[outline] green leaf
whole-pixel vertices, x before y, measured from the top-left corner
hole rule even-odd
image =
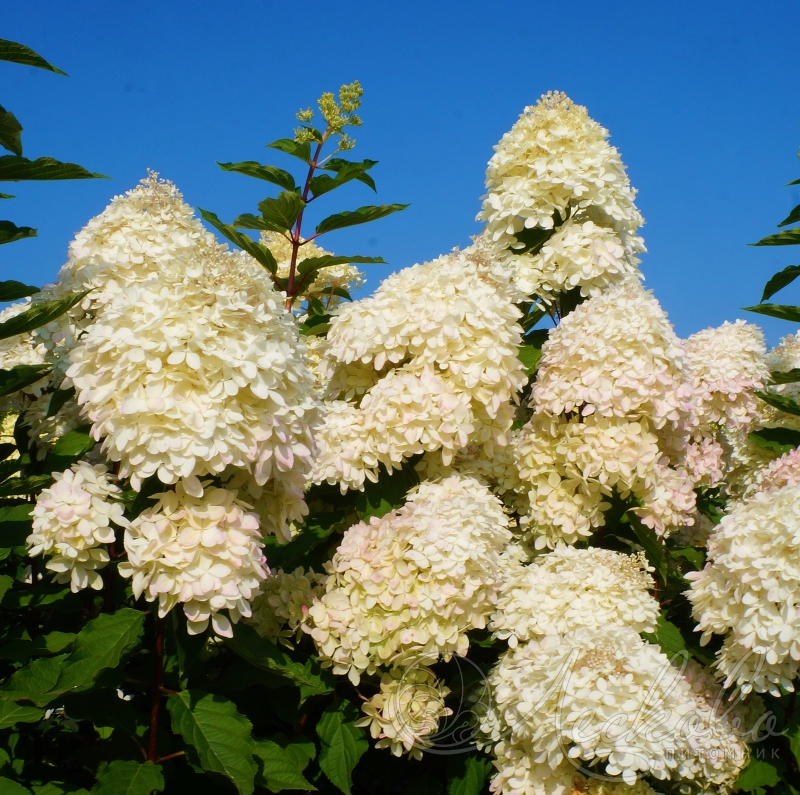
[[[757,242],[749,245],[754,246],[768,246],[791,245],[800,244],[800,227],[779,232],[766,237]]]
[[[775,393],[759,391],[757,390],[753,392],[768,404],[786,413],[793,415],[800,415],[800,404],[786,396]]]
[[[0,575],[0,602],[1,604],[6,594],[12,587],[14,583],[14,580],[11,576],[3,574],[5,575]]]
[[[367,521],[374,516],[379,518],[405,503],[405,498],[408,491],[419,483],[419,477],[411,461],[406,461],[400,470],[393,470],[388,474],[382,467],[377,484],[367,481],[363,492],[356,493],[356,510],[360,520]]]
[[[44,706],[58,696],[71,691],[77,691],[89,688],[103,670],[117,668],[122,658],[138,644],[143,631],[144,615],[140,611],[128,608],[123,608],[112,614],[102,614],[88,622],[82,631],[75,637],[72,654],[38,659],[13,674],[6,686],[0,690],[0,696],[13,700],[30,700],[38,706]]]
[[[10,221],[0,221],[0,245],[14,242],[23,239],[37,236],[37,230],[29,227],[18,227]]]
[[[250,795],[253,791],[257,766],[253,759],[255,744],[251,735],[251,722],[240,714],[232,702],[220,695],[207,693],[197,690],[189,690],[170,695],[167,703],[172,719],[172,729],[183,736],[185,742],[193,748],[200,766],[207,771],[223,774],[233,782],[241,795]]]
[[[317,225],[316,230],[317,234],[322,234],[332,231],[374,221],[407,208],[410,204],[389,204],[391,205],[364,206],[354,211],[344,211],[327,217]]]
[[[62,315],[78,303],[88,294],[88,290],[83,292],[71,294],[65,298],[32,306],[27,310],[5,321],[0,324],[0,340],[26,333],[49,323]]]
[[[19,477],[9,479],[0,484],[0,498],[12,497],[36,493],[41,489],[49,485],[52,481],[52,476],[47,474]]]
[[[51,71],[64,76],[67,74],[51,64],[27,46],[7,40],[0,39],[0,60],[2,60],[35,67]]]
[[[800,765],[800,717],[794,716],[790,721],[785,733],[789,741],[789,746],[796,760]]]
[[[23,546],[25,540],[33,531],[33,505],[13,505],[0,509],[0,549],[10,549]]]
[[[92,795],[150,795],[154,792],[163,792],[165,784],[160,766],[151,762],[143,762],[115,760],[109,763],[102,765],[98,771],[95,784],[91,791]]]
[[[293,226],[306,205],[302,198],[293,191],[283,191],[275,198],[266,198],[257,205],[261,213],[261,217],[267,228],[277,232],[285,232]]]
[[[39,288],[32,286],[26,285],[20,282],[12,280],[0,282],[0,302],[8,302],[15,301],[21,298],[27,297],[39,292]]]
[[[522,362],[524,370],[529,377],[535,373],[538,367],[542,354],[541,346],[530,344],[523,344],[518,347],[518,359]]]
[[[322,256],[310,257],[305,258],[299,261],[297,267],[298,274],[304,274],[319,270],[322,268],[340,264],[386,264],[385,260],[379,257],[349,256],[323,255]]]
[[[223,171],[238,173],[263,180],[279,186],[289,191],[293,191],[297,190],[294,178],[291,174],[279,168],[268,165],[262,165],[254,161],[245,161],[237,163],[217,163]]]
[[[315,198],[336,189],[353,180],[358,180],[365,175],[365,171],[373,166],[376,161],[364,161],[371,164],[365,167],[365,163],[357,163],[344,161],[333,169],[336,173],[335,178],[323,173],[314,177],[308,183]],[[374,182],[369,176],[367,184],[375,190]]]
[[[247,235],[240,232],[233,226],[223,223],[214,213],[198,208],[202,218],[213,226],[232,242],[248,253],[273,275],[277,270],[277,263],[271,251],[266,247],[256,242]]]
[[[752,792],[756,795],[765,795],[767,787],[773,786],[779,782],[780,776],[776,767],[766,761],[751,757],[748,764],[737,779],[734,789],[737,791]]]
[[[789,452],[796,447],[800,446],[800,431],[786,428],[765,428],[757,431],[753,431],[748,434],[748,439],[759,447],[771,450],[780,454]]]
[[[492,769],[492,762],[487,756],[457,755],[448,766],[448,772],[447,795],[480,795],[484,788],[484,784]]]
[[[302,663],[294,660],[285,652],[270,641],[258,635],[254,628],[243,623],[235,624],[233,637],[224,639],[225,643],[238,655],[255,667],[275,673],[301,686],[302,696],[327,693],[333,690],[332,675],[320,668],[315,659],[309,659]]]
[[[769,316],[793,321],[800,322],[800,307],[786,305],[766,304],[760,304],[752,307],[743,307],[744,311],[749,311],[762,314]]]
[[[259,770],[258,786],[263,786],[276,793],[286,790],[302,790],[311,791],[316,789],[302,774],[302,770],[298,765],[296,756],[274,742],[267,740],[256,741],[254,750]]]
[[[75,390],[73,386],[67,389],[58,389],[53,392],[50,401],[48,405],[47,418],[49,418],[56,415],[61,408],[71,399],[75,397]]]
[[[92,449],[96,443],[90,434],[90,426],[82,426],[66,434],[58,439],[45,461],[45,465],[48,471],[52,472],[63,471],[77,461]]]
[[[50,370],[49,366],[45,365],[18,365],[10,370],[0,370],[0,396],[5,396],[18,391],[42,379]]]
[[[13,453],[18,449],[14,443],[0,443],[0,460],[5,460]]]
[[[18,722],[27,723],[39,722],[44,714],[44,710],[34,707],[20,705],[12,701],[0,700],[0,729],[13,728]]]
[[[0,777],[0,795],[31,795],[31,791],[14,781],[5,777]]]
[[[276,149],[290,155],[298,158],[304,162],[310,163],[311,158],[310,145],[308,142],[300,144],[292,139],[283,138],[266,145],[266,147]]]
[[[22,152],[21,133],[23,129],[21,125],[13,113],[6,110],[0,105],[0,146],[2,146],[16,155],[21,156]]]
[[[23,459],[19,458],[13,459],[8,459],[0,463],[0,482],[7,480],[10,476],[15,474],[21,470],[24,464]]]
[[[302,531],[288,543],[278,544],[269,549],[270,566],[280,567],[287,571],[301,564],[302,559],[307,557],[310,552],[326,542],[337,528],[337,523],[345,517],[345,511],[334,511],[315,515],[306,519],[302,527]]]
[[[662,613],[657,618],[655,633],[643,633],[643,636],[650,642],[659,645],[663,653],[671,659],[676,655],[682,655],[687,658],[688,654],[685,641],[678,627],[666,619]]]
[[[76,164],[63,162],[47,157],[41,157],[34,160],[14,155],[0,156],[0,181],[63,180],[98,178],[109,178],[104,175],[91,172]]]
[[[778,227],[783,227],[800,221],[800,205],[797,205],[790,213],[785,220],[778,224]]]
[[[41,635],[33,639],[17,639],[0,648],[0,658],[20,663],[25,663],[33,656],[50,656],[61,652],[73,645],[77,634],[55,631],[45,635]]]
[[[785,371],[772,371],[770,375],[770,384],[777,385],[789,383],[795,383],[800,381],[800,369],[795,368]]]
[[[661,541],[653,529],[649,528],[640,521],[637,516],[628,513],[632,528],[639,542],[643,548],[650,564],[654,567],[663,582],[666,583],[668,575],[668,570],[664,547]]]
[[[323,712],[316,726],[316,730],[322,746],[319,761],[320,767],[330,781],[346,795],[351,795],[352,773],[359,760],[369,747],[364,730],[354,725],[359,716],[358,712],[352,702],[342,701],[330,706]]]
[[[517,255],[526,254],[537,254],[548,240],[558,231],[556,227],[545,229],[538,227],[526,228],[514,233],[515,238],[523,245],[520,247],[510,247],[509,251]]]
[[[374,191],[376,191],[375,183],[371,176],[364,172],[377,165],[378,161],[366,159],[362,161],[351,161],[341,158],[330,158],[321,166],[321,170],[339,172],[344,169],[353,166],[359,167],[360,173],[351,178],[364,183]]]
[[[800,266],[789,266],[771,277],[765,286],[761,299],[762,302],[765,301],[777,292],[787,286],[795,280],[800,273]]]

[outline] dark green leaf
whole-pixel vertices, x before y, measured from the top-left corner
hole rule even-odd
[[[795,368],[785,371],[773,371],[770,375],[770,383],[776,385],[791,383],[795,383],[800,381],[800,369]]]
[[[8,593],[3,601],[3,609],[14,611],[44,607],[52,607],[56,609],[65,608],[80,602],[80,598],[62,585],[55,584],[48,580],[42,580],[37,585],[19,590],[13,590]]]
[[[249,236],[238,231],[234,226],[223,223],[214,213],[198,208],[202,217],[219,231],[229,240],[248,253],[273,275],[277,270],[277,263],[274,256],[268,248],[252,240]]]
[[[678,547],[670,550],[672,556],[686,559],[694,568],[696,570],[702,569],[705,563],[705,556],[702,551],[693,547]]]
[[[108,178],[104,175],[91,172],[76,164],[63,162],[47,157],[41,157],[34,160],[14,155],[0,156],[0,181],[63,180],[97,178]]]
[[[381,517],[404,504],[407,492],[419,483],[419,477],[412,462],[408,461],[403,464],[401,469],[392,471],[388,474],[382,467],[377,484],[366,480],[364,491],[356,494],[356,510],[360,519],[367,522],[372,516]]]
[[[25,539],[33,532],[33,519],[31,515],[33,511],[33,505],[13,505],[9,507],[0,508],[0,549],[12,549],[16,547],[20,547],[25,543]]]
[[[29,227],[18,227],[10,221],[0,221],[0,245],[15,242],[22,239],[29,238],[37,236],[37,230]]]
[[[0,795],[31,795],[31,791],[25,787],[14,781],[5,777],[0,777]]]
[[[758,759],[752,756],[748,764],[737,779],[735,786],[736,791],[752,792],[756,795],[765,795],[767,787],[773,786],[779,782],[780,778],[778,771],[775,766],[763,760]]]
[[[298,158],[304,162],[309,163],[311,159],[310,145],[308,142],[304,143],[298,143],[292,139],[285,138],[279,139],[265,146],[269,148],[273,148]]]
[[[26,285],[20,282],[12,280],[0,282],[0,302],[8,302],[15,301],[21,298],[27,297],[39,292],[39,288],[32,286]]]
[[[0,370],[0,396],[5,396],[18,391],[38,381],[46,375],[50,369],[47,365],[18,365],[10,370]]]
[[[314,257],[310,257],[300,260],[297,267],[298,274],[305,274],[322,268],[340,264],[386,264],[385,260],[381,257],[347,256],[325,255]]]
[[[518,359],[522,362],[524,370],[528,376],[532,376],[537,371],[542,354],[541,346],[523,344],[518,347]]]
[[[659,645],[663,653],[671,659],[677,655],[682,655],[685,659],[688,655],[685,641],[678,627],[664,617],[661,613],[656,620],[656,633],[643,633],[644,637],[650,642]]]
[[[2,146],[16,155],[21,156],[22,152],[21,133],[23,128],[14,115],[0,106],[0,146]]]
[[[800,322],[800,307],[786,305],[766,304],[759,304],[759,305],[743,308],[744,310],[762,314],[769,316],[792,321]]]
[[[316,730],[322,746],[319,761],[320,767],[330,781],[346,795],[351,795],[352,773],[359,760],[369,747],[364,730],[354,725],[360,716],[354,705],[346,700],[332,705],[325,710],[317,723]]]
[[[352,178],[365,184],[374,191],[376,191],[375,181],[365,172],[377,165],[378,161],[366,159],[362,161],[351,161],[341,158],[331,158],[324,163],[320,168],[323,170],[338,172],[345,168],[352,166],[356,166],[360,168],[360,173]]]
[[[301,686],[304,696],[326,693],[333,690],[332,675],[320,668],[316,660],[310,659],[302,663],[294,660],[284,651],[270,641],[260,636],[251,626],[240,623],[235,625],[233,637],[225,639],[225,643],[237,654],[255,667],[275,673]]]
[[[4,498],[24,495],[36,493],[41,489],[49,485],[52,481],[52,476],[47,474],[24,477],[11,478],[0,484],[0,497]]]
[[[17,450],[16,444],[10,443],[0,443],[0,460],[4,460],[8,458],[11,454]]]
[[[785,287],[795,280],[800,273],[800,266],[789,266],[771,277],[765,286],[762,296],[761,301],[765,301],[777,292]]]
[[[268,229],[278,232],[284,232],[290,229],[295,223],[299,215],[305,207],[305,203],[301,197],[293,191],[283,191],[275,198],[267,198],[261,201],[258,205],[262,218]]]
[[[250,795],[254,789],[254,780],[257,770],[253,757],[255,746],[251,733],[252,726],[249,720],[238,712],[234,704],[220,695],[207,693],[197,690],[188,690],[171,695],[167,703],[172,719],[172,730],[181,734],[185,742],[193,748],[200,766],[207,771],[221,773],[232,781],[241,795]]]
[[[263,180],[279,186],[290,191],[295,191],[296,187],[294,177],[287,172],[279,168],[268,165],[262,165],[254,161],[245,161],[237,163],[218,163],[221,169],[226,171],[238,173]]]
[[[800,716],[794,716],[790,721],[786,731],[786,735],[789,741],[789,745],[793,755],[798,764],[800,764]]]
[[[770,405],[786,413],[794,415],[800,415],[800,405],[789,397],[771,392],[755,391],[755,394]]]
[[[539,305],[535,305],[525,316],[520,322],[524,332],[528,332],[542,319],[547,315],[546,310]]]
[[[768,449],[781,454],[789,452],[796,447],[800,446],[800,431],[787,428],[766,428],[748,433],[748,439],[761,448]]]
[[[668,574],[668,570],[663,543],[654,530],[645,525],[639,520],[637,516],[628,514],[632,528],[639,542],[644,550],[649,562],[655,569],[662,581],[666,583]]]
[[[47,70],[66,76],[66,73],[51,64],[27,46],[12,41],[0,39],[0,60],[2,60],[35,67]]]
[[[47,416],[48,418],[56,415],[60,409],[64,406],[66,402],[75,397],[75,390],[73,386],[67,389],[58,389],[53,392],[48,407]]]
[[[756,246],[768,246],[791,245],[800,244],[800,227],[782,231],[773,235],[768,236],[755,243],[749,245]]]
[[[8,459],[0,463],[0,483],[8,479],[10,476],[15,474],[21,470],[23,466],[23,461],[20,457],[15,459]]]
[[[73,293],[62,299],[34,305],[24,312],[0,323],[0,340],[26,333],[49,323],[62,315],[82,300],[89,291]]]
[[[257,783],[276,793],[286,790],[315,790],[314,786],[305,779],[294,755],[274,742],[267,740],[260,740],[255,743],[255,754],[259,770],[259,779]]]
[[[95,441],[90,434],[90,426],[82,426],[66,434],[58,439],[45,461],[45,465],[48,471],[52,472],[63,471],[81,458],[94,447]]]
[[[519,246],[509,247],[509,251],[519,255],[528,253],[533,254],[537,254],[548,240],[553,236],[557,230],[556,228],[545,229],[537,227],[523,229],[515,233],[515,238],[523,245]]]
[[[344,211],[327,217],[316,226],[317,235],[340,229],[377,220],[399,211],[406,209],[410,204],[391,204],[390,205],[368,206],[361,207],[354,211]]]
[[[44,710],[34,707],[20,705],[12,701],[0,700],[0,729],[4,729],[14,727],[18,722],[31,723],[39,721],[44,716]]]
[[[10,199],[17,198],[13,195],[4,193],[0,193],[0,199]]]
[[[310,179],[309,186],[315,198],[336,189],[353,180],[358,180],[365,175],[365,171],[373,165],[375,161],[364,161],[371,164],[365,168],[364,164],[351,162],[343,162],[335,169],[336,173],[335,178],[324,173]],[[374,188],[374,182],[369,177],[370,187]]]
[[[479,795],[483,792],[484,784],[492,769],[491,760],[485,756],[458,754],[448,765],[448,772],[447,795]]]
[[[14,579],[8,575],[0,575],[0,602],[1,604],[6,594],[12,587],[14,583]]]
[[[797,205],[791,212],[784,221],[778,224],[778,227],[786,226],[800,221],[800,205]]]
[[[143,762],[116,760],[102,765],[98,771],[95,784],[91,791],[92,795],[150,795],[154,792],[163,792],[165,784],[160,766],[151,762]]]
[[[78,691],[90,687],[102,671],[116,668],[123,657],[137,645],[143,631],[144,615],[138,610],[123,608],[112,614],[103,614],[88,622],[82,631],[75,637],[72,654],[38,659],[13,674],[7,685],[0,692],[1,697],[13,700],[28,700],[39,706],[44,706],[53,699],[70,691]]]
[[[41,635],[29,640],[25,639],[14,640],[0,648],[0,658],[20,663],[25,663],[33,656],[51,656],[66,650],[73,645],[76,635],[72,633],[66,633],[55,631],[45,635]]]
[[[276,545],[269,550],[270,566],[280,567],[286,570],[290,570],[300,563],[310,552],[326,542],[337,529],[337,525],[345,516],[344,510],[335,512],[323,513],[307,518],[302,527],[302,531],[288,543]]]

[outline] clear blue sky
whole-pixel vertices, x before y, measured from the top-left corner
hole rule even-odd
[[[71,75],[69,79],[31,68],[0,63],[0,103],[21,119],[26,157],[54,156],[112,176],[112,180],[14,185],[18,199],[3,203],[3,217],[39,228],[40,237],[0,248],[2,276],[40,283],[51,280],[64,260],[70,237],[114,195],[133,187],[149,166],[176,182],[190,204],[213,210],[226,220],[253,210],[264,192],[257,181],[219,171],[214,162],[253,159],[289,166],[291,159],[263,148],[268,141],[289,134],[297,108],[311,104],[320,93],[359,78],[366,92],[355,154],[381,161],[374,171],[380,202],[411,202],[408,211],[368,226],[329,236],[325,245],[339,253],[381,255],[396,269],[435,257],[475,235],[485,166],[494,145],[523,109],[550,88],[564,90],[609,130],[626,163],[647,223],[643,231],[649,251],[643,264],[646,277],[681,334],[746,315],[738,307],[757,302],[764,282],[773,272],[800,260],[797,248],[753,249],[745,245],[770,232],[800,199],[800,190],[782,185],[799,177],[800,115],[800,61],[797,56],[800,4],[796,2],[510,2],[316,2],[140,0],[136,3],[29,0],[3,16],[1,37],[26,43]],[[360,185],[333,195],[324,207],[334,211],[373,202],[372,192]],[[771,343],[794,326],[749,314],[766,328]],[[800,303],[800,281],[778,296],[781,301]],[[374,268],[371,289],[389,268]]]

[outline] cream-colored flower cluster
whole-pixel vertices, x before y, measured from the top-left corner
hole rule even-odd
[[[502,657],[488,680],[489,701],[479,705],[483,743],[493,748],[499,771],[493,791],[504,794],[524,792],[526,778],[534,781],[568,773],[568,763],[591,763],[599,773],[621,777],[626,784],[634,786],[638,777],[646,773],[658,778],[694,782],[702,788],[729,788],[748,761],[747,745],[738,733],[739,727],[764,708],[757,701],[743,705],[725,703],[721,689],[692,663],[672,663],[655,645],[644,642],[631,627],[581,628],[565,635],[553,634],[517,647]]]
[[[738,319],[735,323],[726,322],[716,328],[709,328],[691,335],[684,343],[692,382],[697,415],[706,423],[724,424],[746,432],[757,415],[759,406],[753,390],[762,389],[769,379],[769,370],[765,361],[766,350],[762,331],[756,326]]]
[[[582,303],[559,323],[545,343],[530,401],[535,414],[521,431],[516,452],[521,480],[528,484],[529,512],[522,516],[522,524],[534,535],[536,548],[553,547],[561,538],[571,544],[604,524],[603,514],[614,489],[624,498],[632,494],[642,503],[636,511],[645,523],[664,536],[671,528],[691,523],[695,504],[693,475],[714,469],[715,459],[708,463],[703,447],[693,450],[691,473],[680,458],[698,420],[694,414],[683,349],[658,302],[636,282],[626,282]]]
[[[260,595],[254,599],[251,605],[253,615],[245,622],[253,625],[260,635],[274,642],[293,648],[293,642],[300,639],[303,633],[303,626],[307,624],[311,605],[324,594],[326,575],[317,573],[310,569],[306,571],[302,566],[289,573],[280,568],[272,571],[267,579],[262,583]]]
[[[32,532],[27,539],[28,554],[32,557],[43,555],[50,556],[45,567],[55,573],[54,581],[69,584],[73,592],[89,587],[95,590],[102,590],[103,584],[99,570],[106,566],[110,559],[106,545],[115,543],[114,525],[127,528],[128,522],[124,517],[124,508],[120,501],[121,489],[109,480],[106,467],[102,465],[93,466],[82,461],[61,473],[53,473],[55,484],[42,490],[37,496],[33,514]]]
[[[736,505],[715,529],[708,541],[708,563],[702,572],[691,573],[692,587],[687,593],[704,643],[714,634],[727,635],[715,664],[728,686],[735,685],[743,692],[769,692],[777,697],[782,690],[794,690],[793,680],[800,670],[800,562],[796,553],[800,543],[800,485],[791,482],[776,489],[769,488]]]
[[[425,665],[441,656],[448,660],[453,654],[465,655],[469,646],[466,630],[485,627],[496,601],[501,573],[500,553],[511,536],[501,503],[487,488],[472,478],[454,475],[439,482],[424,482],[410,493],[404,506],[379,518],[356,524],[345,532],[342,542],[327,568],[326,593],[309,609],[312,623],[308,631],[317,645],[323,664],[331,665],[335,674],[346,674],[357,684],[363,672],[373,673],[381,666],[422,661]]]
[[[377,477],[379,463],[392,470],[414,454],[441,449],[446,462],[469,441],[481,442],[489,452],[496,445],[506,445],[514,414],[512,403],[526,379],[516,352],[520,343],[519,310],[492,284],[482,280],[477,263],[462,251],[416,266],[390,276],[372,297],[344,306],[333,320],[327,343],[331,396],[356,401],[351,408],[333,403],[318,435],[322,450],[316,466],[315,480],[341,484],[342,489],[363,487],[364,479]]]
[[[237,492],[200,483],[200,493],[190,494],[181,481],[174,489],[157,495],[157,503],[134,520],[125,531],[124,544],[128,559],[118,567],[122,576],[131,577],[135,598],[144,595],[147,601],[158,601],[158,615],[163,618],[175,605],[182,604],[190,635],[205,631],[210,621],[215,632],[223,636],[232,637],[231,623],[251,615],[250,600],[259,594],[269,572],[263,552],[258,517],[247,504],[237,499]]]
[[[371,735],[377,741],[376,748],[389,748],[394,756],[402,756],[405,751],[410,758],[423,759],[423,749],[431,746],[431,736],[437,733],[440,718],[451,715],[453,711],[444,704],[450,691],[429,668],[410,667],[406,668],[394,668],[382,674],[379,692],[362,705],[365,717],[356,722],[356,726],[369,727]]]
[[[511,569],[504,580],[490,627],[498,638],[507,639],[511,648],[546,634],[563,634],[582,627],[627,626],[638,632],[654,632],[660,606],[650,593],[654,585],[645,554],[629,555],[596,548],[580,549],[560,544],[553,552],[535,558],[532,564]]]
[[[247,468],[261,486],[272,478],[310,468],[316,406],[311,375],[302,360],[302,345],[293,319],[283,309],[281,296],[274,291],[266,273],[249,259],[211,247],[183,273],[171,273],[131,287],[113,299],[71,353],[72,365],[67,373],[78,392],[78,401],[91,422],[94,438],[103,440],[103,450],[109,459],[120,462],[120,475],[130,478],[134,489],[153,474],[166,483],[223,471],[228,466]]]

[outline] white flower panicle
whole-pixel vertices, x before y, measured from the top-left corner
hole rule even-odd
[[[521,757],[529,757],[528,775],[538,773],[531,763],[564,772],[564,763],[583,761],[597,765],[598,772],[621,777],[626,784],[633,786],[640,775],[695,782],[702,787],[729,787],[748,760],[747,746],[736,731],[762,705],[744,706],[725,704],[721,689],[689,663],[682,667],[673,663],[654,645],[644,642],[632,628],[619,626],[577,630],[565,635],[548,635],[505,653],[488,680],[490,703],[480,705],[483,744],[493,746],[502,778],[494,790],[505,792],[524,791],[515,783],[527,775]]]
[[[746,431],[758,413],[757,398],[752,394],[753,390],[762,389],[769,379],[769,370],[765,362],[766,350],[762,331],[756,326],[737,319],[734,323],[726,322],[716,328],[709,328],[693,334],[684,342],[695,400],[697,413],[707,423],[728,424],[732,427]]]
[[[563,634],[582,627],[628,626],[638,632],[654,632],[660,607],[650,592],[655,585],[644,553],[629,555],[597,548],[581,549],[560,545],[553,552],[536,558],[531,564],[512,570],[504,581],[490,627],[498,638],[507,639],[511,648],[545,634]]]
[[[454,475],[439,482],[424,482],[410,493],[404,506],[382,517],[354,525],[344,535],[341,545],[326,569],[329,575],[324,596],[310,608],[311,632],[324,664],[332,665],[334,673],[347,675],[356,684],[363,672],[374,673],[379,667],[397,663],[398,659],[433,661],[441,655],[448,660],[454,653],[463,656],[468,650],[467,630],[485,627],[496,601],[500,577],[501,551],[511,537],[501,503],[487,488],[472,478]]]
[[[43,555],[50,556],[45,567],[55,573],[54,581],[68,584],[73,592],[89,587],[95,590],[102,590],[103,582],[99,571],[111,560],[105,545],[114,543],[115,537],[114,525],[127,528],[123,505],[118,501],[122,490],[108,479],[106,466],[90,464],[80,461],[62,473],[53,473],[55,484],[42,490],[37,496],[33,514],[32,532],[27,539],[28,554],[32,557]]]
[[[261,486],[276,474],[310,469],[317,406],[311,375],[302,360],[303,347],[293,318],[286,312],[266,273],[248,258],[210,246],[184,272],[129,286],[125,293],[117,295],[71,353],[72,365],[68,371],[96,439],[103,439],[103,450],[110,460],[120,462],[120,473],[138,490],[143,480],[155,474],[164,483],[221,472],[228,466],[246,467]]]
[[[586,108],[575,104],[562,92],[548,92],[533,106],[526,107],[512,128],[495,147],[495,152],[489,162],[486,175],[487,194],[478,218],[485,221],[491,238],[504,246],[519,245],[516,235],[524,229],[553,227],[555,213],[565,216],[568,207],[574,211],[597,208],[607,216],[609,223],[624,231],[633,232],[644,222],[634,204],[635,191],[631,187],[618,151],[607,142],[608,132],[589,117]]]
[[[544,344],[531,402],[537,412],[547,412],[553,415],[576,412],[584,416],[594,414],[631,420],[646,419],[658,430],[668,424],[675,428],[685,425],[691,416],[690,390],[686,382],[687,364],[683,348],[664,312],[653,295],[635,282],[627,282],[584,302],[563,319]]]
[[[303,633],[303,627],[307,622],[311,605],[324,594],[326,575],[317,573],[310,569],[306,571],[302,566],[289,573],[280,568],[272,571],[261,587],[261,593],[251,602],[252,616],[245,622],[254,626],[259,635],[293,649],[293,642],[300,639]]]
[[[770,493],[778,490],[787,485],[800,485],[800,448],[795,448],[789,452],[774,460],[765,468],[758,472],[754,486],[754,492]]]
[[[720,674],[725,677],[725,687],[734,685],[744,692],[768,692],[779,697],[781,690],[794,690],[793,680],[800,670],[800,561],[796,552],[800,544],[800,485],[791,483],[773,490],[769,488],[736,505],[711,534],[708,544],[708,562],[703,571],[690,573],[687,577],[692,580],[691,590],[687,592],[704,644],[714,633],[727,636],[715,662]]]
[[[452,714],[452,710],[444,705],[450,691],[429,668],[406,668],[394,668],[382,674],[379,692],[362,705],[365,717],[356,722],[356,726],[369,727],[371,735],[377,741],[375,748],[389,748],[394,756],[402,756],[405,751],[410,758],[423,759],[423,749],[431,746],[431,736],[436,734],[440,719]]]
[[[237,499],[237,492],[200,483],[200,494],[190,494],[182,481],[173,490],[156,495],[158,502],[135,519],[125,531],[124,544],[128,559],[119,566],[120,575],[131,578],[135,598],[144,595],[147,601],[158,601],[158,615],[163,617],[178,604],[182,603],[190,635],[205,631],[210,621],[215,632],[222,636],[232,637],[231,623],[251,615],[250,600],[259,593],[269,573],[263,553],[258,517],[247,504]],[[221,613],[228,610],[228,617]]]

